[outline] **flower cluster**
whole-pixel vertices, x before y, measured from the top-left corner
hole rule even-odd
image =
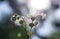
[[[24,23],[24,18],[23,20],[24,17],[17,14],[14,14],[11,18],[12,23],[13,22],[18,26],[22,26]]]

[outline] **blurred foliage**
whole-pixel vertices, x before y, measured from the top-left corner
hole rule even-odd
[[[21,27],[17,26],[9,21],[9,19],[7,19],[7,21],[3,23],[4,22],[0,22],[0,39],[29,39],[29,36],[28,36],[26,31],[24,27],[23,29],[22,25]]]
[[[60,39],[60,31],[55,33],[50,37],[47,39]]]

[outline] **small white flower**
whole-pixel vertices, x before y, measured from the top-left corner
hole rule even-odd
[[[17,14],[14,14],[11,18],[12,21],[18,26],[20,26],[24,24],[24,18],[23,20],[24,17]]]

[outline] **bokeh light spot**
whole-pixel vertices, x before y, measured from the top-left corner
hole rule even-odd
[[[21,33],[17,33],[17,37],[21,37],[23,35]]]

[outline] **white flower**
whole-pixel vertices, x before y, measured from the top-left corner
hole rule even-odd
[[[24,18],[23,20],[24,17],[17,14],[14,14],[11,19],[17,26],[22,26],[24,23]]]

